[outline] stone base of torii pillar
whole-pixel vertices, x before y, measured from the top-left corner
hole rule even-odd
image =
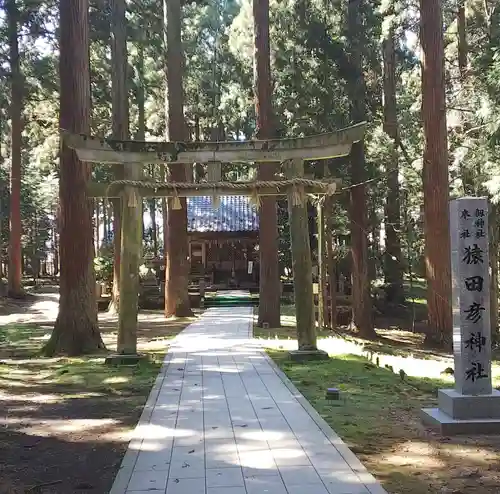
[[[492,388],[491,367],[490,288],[488,240],[488,198],[467,197],[450,202],[450,221],[453,303],[453,336],[455,389],[442,389],[438,391],[438,408],[424,408],[421,412],[422,421],[426,424],[438,428],[443,435],[470,434],[500,434],[500,392]]]

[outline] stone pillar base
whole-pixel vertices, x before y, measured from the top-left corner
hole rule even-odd
[[[438,391],[438,404],[439,408],[424,408],[421,412],[421,417],[424,424],[437,428],[444,435],[473,434],[500,434],[500,392],[494,389],[491,394],[474,396],[470,395],[463,395],[452,389],[442,389]]]
[[[328,360],[329,358],[328,353],[322,350],[317,349],[315,350],[295,350],[289,352],[290,359],[297,362],[311,361],[320,360]]]

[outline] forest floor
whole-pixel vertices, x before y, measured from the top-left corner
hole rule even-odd
[[[335,334],[324,330],[319,333],[318,346],[328,351],[332,358],[326,362],[298,364],[290,361],[285,350],[296,348],[294,310],[293,306],[283,308],[282,328],[266,330],[254,328],[256,337],[268,339],[262,342],[271,356],[322,416],[343,439],[367,467],[383,484],[389,494],[498,494],[500,482],[500,436],[469,436],[443,437],[421,424],[420,408],[437,405],[437,389],[453,387],[453,376],[445,373],[454,363],[450,354],[423,347],[424,334],[405,330],[408,321],[376,317],[379,339],[375,341],[362,340],[341,327]],[[325,400],[326,387],[338,387],[341,391],[341,400],[337,402]],[[493,377],[495,387],[500,385],[500,362],[494,362]],[[406,375],[403,381],[399,373],[402,368]]]
[[[80,493],[107,494],[111,486],[152,385],[159,371],[169,340],[193,320],[165,320],[160,312],[146,311],[140,314],[138,341],[139,350],[150,355],[150,360],[135,367],[112,367],[103,365],[104,357],[99,355],[82,358],[40,358],[40,348],[49,336],[57,310],[57,297],[53,294],[44,294],[20,303],[2,303],[0,310],[0,454],[0,494],[63,494]],[[116,319],[108,314],[100,314],[100,327],[107,349],[116,347]]]

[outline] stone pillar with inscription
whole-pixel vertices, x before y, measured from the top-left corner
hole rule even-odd
[[[500,432],[500,392],[492,388],[491,367],[491,348],[490,309],[488,233],[488,198],[465,197],[450,202],[450,222],[452,277],[453,339],[455,389],[439,389],[438,394],[438,408],[422,409],[423,423],[438,426],[443,434],[495,434]]]

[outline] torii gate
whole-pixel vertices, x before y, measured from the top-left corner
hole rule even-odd
[[[327,159],[350,155],[352,144],[363,140],[366,123],[362,123],[330,133],[301,138],[265,140],[210,142],[155,142],[121,141],[71,134],[64,132],[62,136],[66,145],[75,150],[80,160],[84,162],[124,165],[124,179],[107,183],[89,183],[88,197],[121,197],[122,215],[121,270],[118,339],[118,355],[137,359],[137,327],[139,280],[142,240],[142,197],[171,197],[173,210],[181,207],[179,197],[207,195],[251,195],[257,202],[259,196],[272,195],[288,195],[288,200],[298,341],[299,345],[298,355],[302,358],[323,358],[327,355],[317,350],[313,295],[311,254],[308,235],[307,194],[332,195],[340,185],[340,180],[311,180],[304,178],[304,161]],[[175,164],[181,166],[197,162],[214,166],[221,163],[248,162],[263,166],[270,162],[281,162],[284,166],[286,180],[242,182],[174,183],[161,183],[141,180],[142,166],[148,164]]]

